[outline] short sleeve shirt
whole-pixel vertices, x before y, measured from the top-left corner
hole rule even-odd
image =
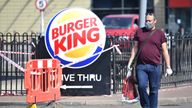
[[[147,42],[142,48],[140,53],[138,57],[138,61],[136,62],[143,64],[160,64],[160,57],[161,47],[163,43],[167,41],[165,35],[161,30],[157,29],[156,30]],[[139,28],[136,33],[134,39],[136,41],[138,41],[138,50],[140,49],[142,44],[143,44],[145,40],[152,31],[153,30],[148,30],[144,27],[145,28]]]

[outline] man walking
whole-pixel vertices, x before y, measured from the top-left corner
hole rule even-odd
[[[170,66],[170,59],[167,48],[166,38],[164,34],[160,29],[156,29],[156,24],[157,20],[154,14],[149,12],[146,16],[146,18],[145,27],[141,28],[138,29],[134,38],[134,44],[129,61],[128,66],[128,78],[131,74],[131,68],[133,67],[130,67],[134,58],[138,52],[138,56],[136,68],[136,76],[138,84],[138,89],[140,97],[140,103],[143,108],[157,108],[158,104],[158,91],[160,83],[160,78],[161,74],[160,67],[160,58],[161,50],[162,48],[162,53],[165,60],[167,69],[166,70],[166,74],[170,75],[172,74],[172,70]],[[147,88],[149,84],[149,93],[147,92]]]

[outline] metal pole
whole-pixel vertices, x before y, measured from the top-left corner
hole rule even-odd
[[[44,11],[42,11],[44,10],[40,11],[41,15],[41,36],[44,36]]]
[[[122,11],[121,9],[121,14],[124,14],[124,0],[121,0],[121,5]]]
[[[140,5],[139,18],[139,25],[140,27],[144,27],[145,25],[145,16],[147,8],[147,0],[140,0]]]
[[[116,86],[117,88],[116,83],[117,83],[116,80],[116,61],[115,54],[116,56],[115,49],[113,47],[113,94],[116,94],[117,89]]]
[[[192,33],[192,16],[191,19],[191,25],[190,23],[191,30],[190,30]],[[191,17],[192,15],[192,9],[191,7],[190,11]],[[185,31],[184,30],[184,32],[185,32]]]

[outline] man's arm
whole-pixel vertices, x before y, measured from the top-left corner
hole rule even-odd
[[[162,45],[162,48],[163,56],[165,60],[167,68],[171,68],[170,65],[170,58],[167,47],[167,43],[165,41]]]
[[[138,50],[138,42],[136,41],[134,41],[134,45],[132,49],[130,58],[128,62],[128,66],[129,68]]]

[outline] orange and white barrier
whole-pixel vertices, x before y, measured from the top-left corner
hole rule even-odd
[[[27,103],[45,102],[49,101],[56,100],[60,99],[60,90],[62,75],[62,70],[60,66],[60,61],[59,61],[55,59],[35,59],[37,60],[32,60],[28,61],[27,66],[25,73],[25,87],[27,92],[27,96],[26,99]]]

